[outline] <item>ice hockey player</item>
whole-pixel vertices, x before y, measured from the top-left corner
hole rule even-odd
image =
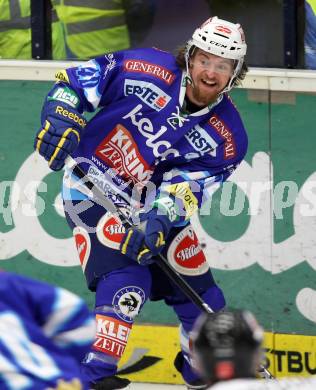
[[[83,300],[67,290],[17,274],[1,271],[0,277],[0,390],[24,389],[41,390],[53,389],[66,390],[89,390],[88,384],[81,373],[80,363],[93,341],[95,333],[95,324],[94,319]]]
[[[263,330],[251,312],[243,310],[238,310],[234,311],[225,311],[211,315],[204,314],[199,317],[192,333],[192,358],[196,364],[195,368],[209,385],[208,389],[215,390],[312,390],[316,388],[316,379],[312,378],[295,378],[275,380],[268,380],[256,379],[263,353],[262,347],[263,335]]]
[[[242,161],[247,151],[247,136],[240,115],[227,93],[244,78],[247,68],[244,61],[246,46],[243,30],[240,25],[213,17],[196,29],[191,38],[175,57],[169,53],[153,48],[122,51],[104,55],[81,65],[57,73],[58,80],[45,99],[41,120],[42,126],[36,135],[35,148],[48,162],[50,168],[57,171],[63,168],[67,156],[71,155],[94,183],[103,191],[107,198],[130,217],[134,227],[125,230],[116,214],[110,214],[90,194],[83,183],[67,167],[64,178],[63,195],[66,218],[73,231],[80,259],[89,289],[96,292],[95,312],[97,324],[97,337],[83,364],[83,370],[93,388],[104,389],[124,388],[129,381],[116,376],[117,365],[125,349],[134,320],[148,298],[155,300],[162,299],[173,308],[181,324],[181,349],[175,362],[189,388],[203,388],[204,384],[192,370],[189,355],[189,334],[200,311],[170,282],[155,263],[155,257],[161,252],[171,264],[216,312],[226,305],[222,292],[215,282],[210,271],[211,253],[207,261],[189,220],[207,198],[209,186],[226,180]],[[97,111],[96,115],[87,122],[83,113]],[[143,225],[141,230],[137,224],[140,219]]]

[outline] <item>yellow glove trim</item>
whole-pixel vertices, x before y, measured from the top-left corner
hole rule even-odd
[[[44,129],[41,130],[37,137],[38,139],[37,146],[36,144],[36,149],[38,152],[42,143],[42,140],[45,134],[48,130],[50,126],[50,122],[46,120],[45,122],[45,126]]]
[[[80,142],[80,137],[79,132],[71,128],[68,128],[63,134],[54,152],[49,161],[49,166],[52,163],[58,154],[59,151],[62,147],[65,142],[67,137],[69,133],[73,132],[77,137],[78,138],[78,142]]]
[[[121,252],[122,254],[126,254],[128,244],[133,233],[133,229],[129,230],[126,238],[122,247]]]
[[[158,249],[161,246],[165,245],[165,242],[163,233],[160,231],[159,230],[157,240],[155,245]]]
[[[140,262],[141,257],[145,254],[151,251],[149,249],[145,247],[144,249],[140,251],[137,257],[137,261]]]
[[[65,82],[69,84],[70,82],[69,83],[69,78],[67,73],[66,70],[60,70],[58,71],[57,71],[55,75],[55,80],[56,78],[57,82],[61,82],[59,81]]]
[[[57,387],[55,388],[47,388],[47,390],[82,390],[83,387],[82,386],[81,382],[76,378],[69,382],[62,380],[62,379],[57,381]]]

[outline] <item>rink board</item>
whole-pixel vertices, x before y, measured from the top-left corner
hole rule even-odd
[[[173,384],[182,384],[182,378],[174,367],[173,362],[176,355],[180,348],[178,336],[179,331],[179,327],[140,325],[134,325],[127,348],[120,364],[120,370],[124,369],[128,370],[127,377],[133,381],[138,382],[166,383]],[[266,351],[266,360],[265,365],[273,375],[277,377],[302,376],[316,375],[316,337],[311,336],[280,334],[274,334],[270,332],[265,332],[265,338],[264,347]]]

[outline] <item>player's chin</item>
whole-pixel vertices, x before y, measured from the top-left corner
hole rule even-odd
[[[208,101],[212,100],[217,97],[220,92],[220,90],[218,86],[208,86],[205,85],[201,86],[199,91],[199,95],[204,101]]]
[[[201,93],[200,96],[200,102],[204,103],[204,105],[207,105],[213,102],[217,99],[219,91],[213,91],[211,92],[205,93]]]

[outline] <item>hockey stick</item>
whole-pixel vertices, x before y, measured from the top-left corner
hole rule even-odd
[[[133,226],[131,222],[126,218],[122,211],[113,204],[111,200],[107,198],[101,190],[95,185],[72,157],[68,156],[66,160],[66,165],[75,175],[81,179],[83,183],[92,193],[95,198],[95,201],[102,206],[108,211],[115,215],[118,215],[123,225]],[[155,257],[155,263],[163,270],[170,280],[174,282],[189,299],[192,302],[203,312],[208,314],[215,313],[211,308],[196,292],[169,263],[167,259],[161,254]],[[260,371],[266,379],[274,379],[273,375],[262,365],[260,365]]]
[[[127,219],[121,210],[115,206],[91,180],[79,166],[73,158],[69,156],[66,160],[66,166],[78,177],[83,180],[83,184],[90,190],[95,198],[95,200],[107,210],[113,214],[117,214],[124,225],[133,226],[131,222]],[[157,264],[166,274],[201,311],[208,313],[214,313],[214,312],[207,303],[202,300],[202,299],[182,277],[169,263],[165,257],[161,254],[160,254],[154,258]]]

